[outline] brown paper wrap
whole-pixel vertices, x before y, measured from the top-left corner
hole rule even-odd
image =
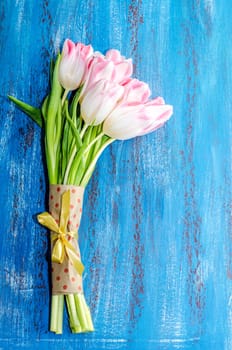
[[[49,192],[49,211],[59,226],[60,211],[61,207],[61,200],[62,194],[68,190],[70,190],[70,212],[68,224],[68,231],[73,231],[77,232],[79,228],[81,219],[83,198],[84,192],[84,188],[82,187],[70,185],[50,185]],[[78,273],[66,255],[62,264],[52,262],[52,294],[70,294],[79,293],[83,292],[82,277]],[[78,241],[74,238],[68,237],[69,242],[73,245],[77,252],[80,257],[80,253]],[[51,243],[51,251],[53,248],[53,243]]]

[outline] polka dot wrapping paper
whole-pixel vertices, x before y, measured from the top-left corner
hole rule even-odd
[[[50,185],[49,196],[49,211],[50,213],[57,223],[59,225],[61,207],[61,201],[63,193],[70,189],[70,213],[67,227],[69,231],[73,231],[77,232],[79,228],[81,219],[82,211],[82,207],[84,191],[84,187],[69,185]],[[67,256],[65,256],[63,263],[59,264],[59,263],[52,262],[52,294],[68,294],[79,293],[83,292],[82,279]],[[77,252],[77,254],[80,258],[80,252],[79,245],[77,239],[69,236],[67,238],[73,246]],[[51,251],[53,248],[54,242],[51,242]]]

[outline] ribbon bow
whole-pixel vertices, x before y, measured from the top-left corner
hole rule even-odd
[[[40,224],[46,227],[52,231],[51,240],[54,244],[52,251],[52,261],[58,263],[62,264],[66,255],[72,263],[79,275],[83,275],[82,274],[84,267],[79,258],[76,250],[70,242],[65,238],[68,236],[73,238],[77,238],[77,232],[67,231],[67,225],[70,213],[70,189],[62,194],[62,200],[60,218],[60,227],[56,222],[52,216],[47,212],[38,215],[37,218]]]

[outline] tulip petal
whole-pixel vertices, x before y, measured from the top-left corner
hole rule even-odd
[[[122,97],[124,91],[123,87],[115,83],[104,80],[100,80],[91,87],[89,89],[85,94],[81,102],[81,114],[86,124],[90,125],[97,125],[103,122],[116,106],[118,102]]]
[[[130,79],[127,83],[123,85],[125,88],[125,92],[123,100],[127,102],[135,102],[143,103],[147,102],[148,99],[151,93],[149,86],[145,83],[137,79]]]
[[[108,50],[105,56],[107,60],[114,61],[112,62],[116,63],[120,62],[125,59],[124,58],[123,55],[122,57],[119,51],[115,49],[110,49],[112,50]]]

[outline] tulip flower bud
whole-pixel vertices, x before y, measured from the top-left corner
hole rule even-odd
[[[83,97],[93,85],[97,83],[98,81],[103,80],[113,81],[114,68],[114,64],[105,60],[104,57],[98,56],[94,57],[90,61],[87,74],[86,73],[86,78],[85,83],[82,90],[81,97],[82,101]]]
[[[116,107],[118,102],[122,97],[124,90],[125,89],[121,86],[112,82],[104,80],[100,80],[91,87],[84,96],[81,103],[81,115],[87,125],[97,125],[103,122],[112,111]]]
[[[81,43],[74,44],[70,39],[66,39],[64,45],[63,44],[62,56],[59,68],[59,79],[60,83],[65,89],[70,91],[78,88],[82,82],[86,72],[88,61],[94,51],[90,45],[86,46]]]
[[[133,70],[132,59],[125,59],[125,57],[121,55],[119,51],[114,49],[108,50],[105,56],[107,60],[113,62],[115,67],[115,74],[114,81],[119,83],[122,84],[128,80],[128,79],[132,74]]]
[[[112,112],[104,122],[103,127],[103,132],[110,137],[115,139],[124,140],[150,133],[163,125],[171,116],[173,111],[171,106],[163,104],[163,99],[158,98],[145,104],[135,103],[123,103],[113,110]],[[159,104],[160,101],[162,104]]]
[[[125,92],[123,97],[123,101],[130,103],[136,102],[143,103],[147,102],[148,99],[151,94],[150,88],[149,88],[148,84],[141,81],[137,79],[130,79],[125,83],[127,84],[123,84],[124,88],[125,88]]]
[[[109,50],[105,56],[98,52],[94,52],[94,57],[90,60],[88,64],[88,68],[85,77],[85,83],[81,95],[81,101],[83,98],[83,96],[90,87],[100,80],[105,80],[112,81],[121,85],[122,85],[128,81],[133,69],[132,63],[132,59],[126,59],[121,55],[119,51],[115,50]]]

